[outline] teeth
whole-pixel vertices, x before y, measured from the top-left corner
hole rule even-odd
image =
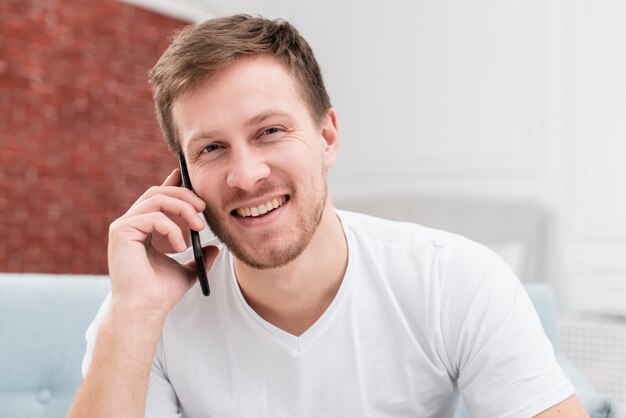
[[[236,209],[236,213],[240,216],[245,217],[256,217],[262,215],[275,209],[281,206],[284,202],[283,197],[279,198],[276,198],[264,204],[262,204],[256,207],[242,208]]]

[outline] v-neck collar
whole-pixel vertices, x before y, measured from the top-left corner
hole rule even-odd
[[[235,296],[236,300],[247,316],[251,319],[277,342],[289,348],[294,356],[298,356],[306,347],[322,333],[331,322],[334,315],[341,305],[348,290],[352,275],[352,259],[351,254],[352,233],[348,225],[344,224],[339,213],[336,213],[340,220],[347,244],[348,261],[345,273],[337,293],[331,303],[318,319],[303,333],[299,337],[287,332],[265,320],[248,304],[243,295],[237,281],[234,265],[234,261],[232,253],[228,252],[228,261],[231,290]]]

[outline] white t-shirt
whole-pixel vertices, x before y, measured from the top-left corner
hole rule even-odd
[[[334,300],[317,322],[300,337],[293,336],[260,318],[245,301],[236,282],[231,254],[223,249],[209,274],[212,294],[206,299],[196,284],[168,315],[155,356],[149,383],[146,417],[247,417],[289,418],[300,417],[399,417],[440,418],[453,417],[461,392],[471,415],[478,417],[531,417],[572,395],[575,391],[556,363],[553,350],[525,291],[510,269],[491,251],[460,236],[407,223],[392,222],[358,214],[338,211],[348,243],[349,259],[346,275]],[[88,347],[83,366],[83,374],[89,365],[99,322],[109,308],[106,301],[87,333]]]

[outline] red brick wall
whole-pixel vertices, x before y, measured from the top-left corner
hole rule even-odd
[[[182,26],[182,22],[115,1],[103,0],[83,1],[1,0],[0,5],[0,272],[107,273],[106,252],[108,225],[126,210],[147,187],[160,182],[176,165],[175,159],[164,144],[156,123],[146,74],[166,47],[173,31]]]

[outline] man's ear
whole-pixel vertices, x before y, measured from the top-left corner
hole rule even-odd
[[[321,126],[322,130],[321,134],[324,139],[324,146],[323,153],[324,163],[327,168],[334,164],[339,147],[339,140],[337,116],[334,108],[331,107],[327,112],[322,121]]]

